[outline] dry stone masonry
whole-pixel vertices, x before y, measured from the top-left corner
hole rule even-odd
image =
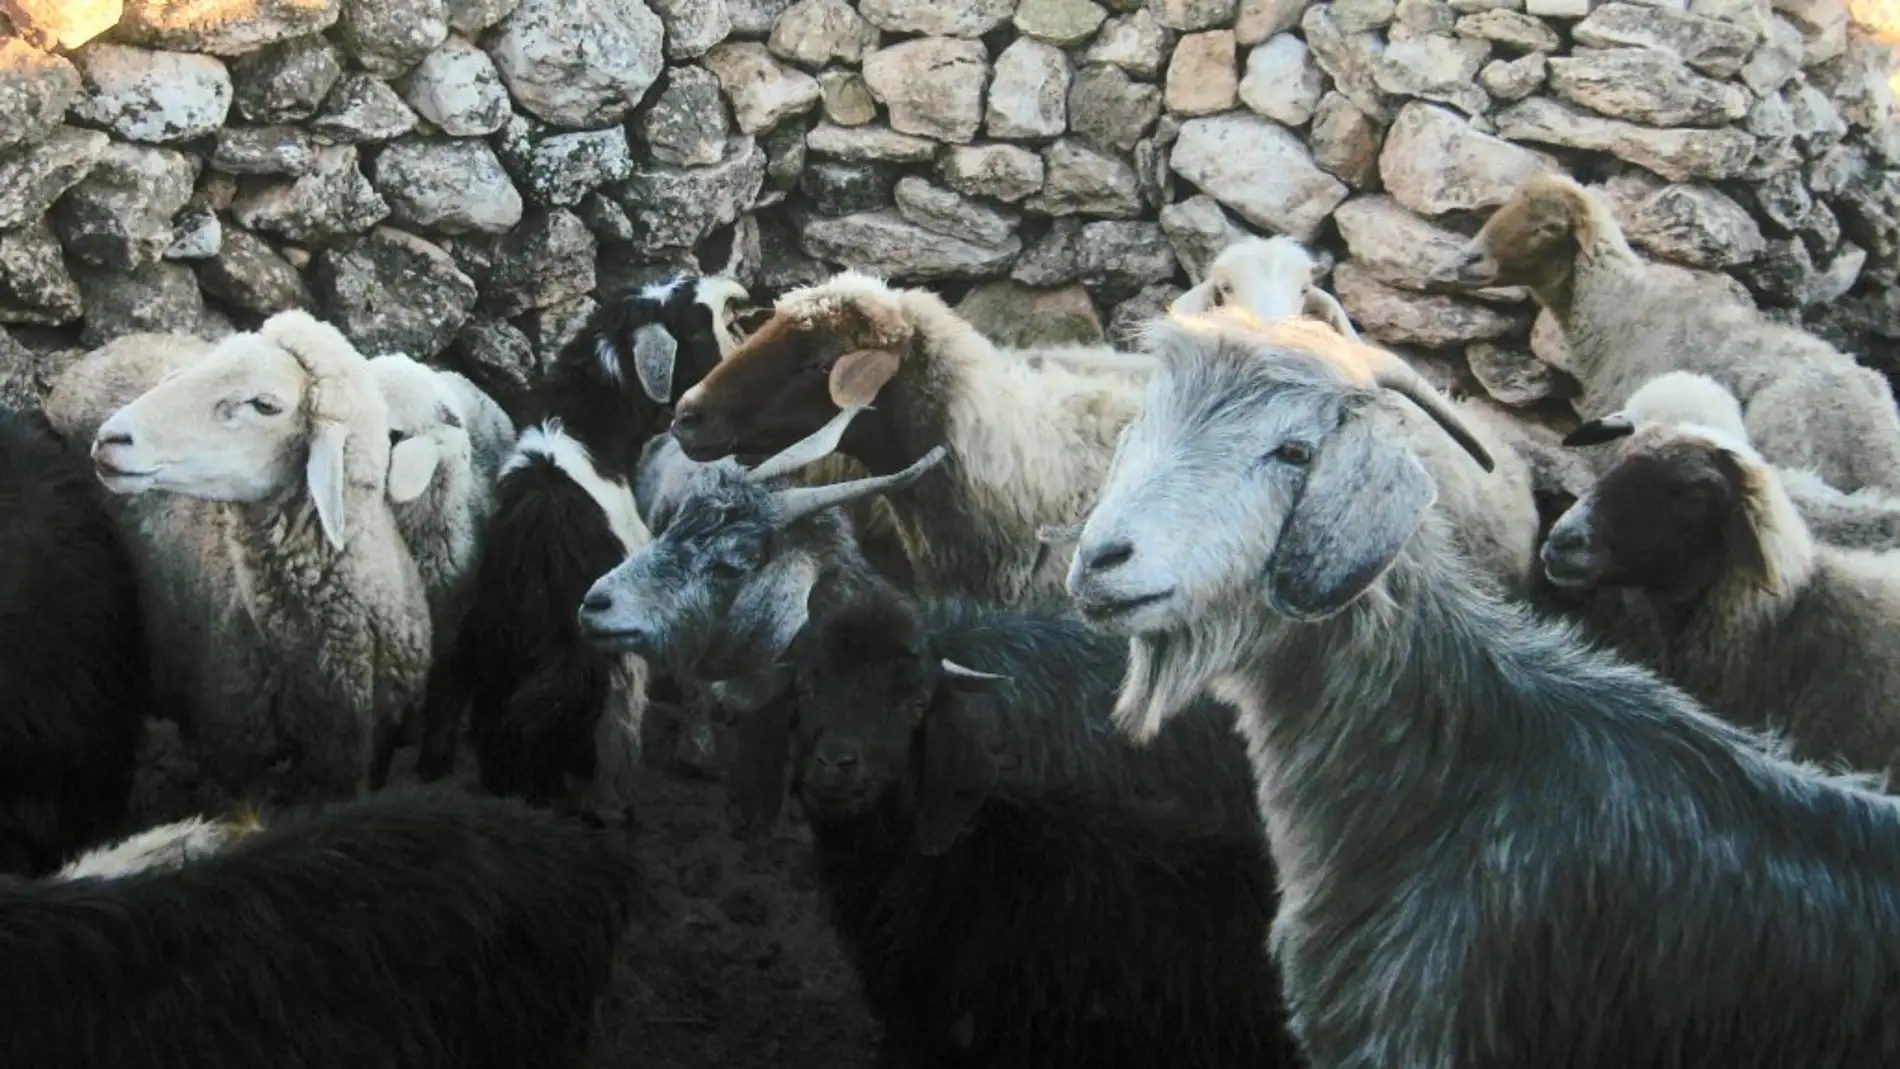
[[[1599,192],[1644,255],[1712,278],[1787,321],[1801,321],[1891,373],[1900,367],[1900,141],[1892,90],[1897,0],[1124,0],[205,0],[0,0],[0,400],[31,404],[77,352],[133,330],[230,331],[292,306],[316,309],[368,350],[454,362],[497,385],[520,385],[570,334],[603,290],[741,252],[747,282],[771,292],[854,266],[946,289],[983,328],[1010,343],[1118,337],[1168,304],[1237,235],[1286,232],[1314,245],[1354,320],[1460,387],[1535,414],[1567,396],[1561,340],[1524,291],[1434,293],[1428,272],[1529,174],[1562,168]]]

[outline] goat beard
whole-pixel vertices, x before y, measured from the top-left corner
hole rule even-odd
[[[1250,630],[1240,615],[1221,612],[1181,628],[1135,636],[1130,641],[1128,664],[1113,714],[1117,727],[1138,742],[1147,743],[1158,734],[1165,721],[1206,692],[1213,683],[1244,665],[1254,644]]]

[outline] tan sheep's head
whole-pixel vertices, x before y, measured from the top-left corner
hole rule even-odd
[[[1557,174],[1540,174],[1527,181],[1488,218],[1477,234],[1433,274],[1433,281],[1463,289],[1521,285],[1540,287],[1558,283],[1573,270],[1578,252],[1595,247],[1605,226],[1614,228],[1602,206],[1579,183]]]
[[[306,487],[328,541],[340,548],[346,541],[345,491],[348,486],[381,493],[391,453],[382,432],[388,408],[363,370],[364,359],[336,329],[300,311],[275,315],[256,332],[229,336],[198,361],[167,375],[154,387],[113,414],[98,429],[91,450],[96,472],[109,491],[127,495],[159,490],[210,501],[261,503],[281,498]],[[376,427],[378,433],[353,435],[353,428]]]

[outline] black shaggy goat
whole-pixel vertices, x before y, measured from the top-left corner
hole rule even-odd
[[[1107,716],[1124,644],[1103,641],[1074,618],[941,601],[923,609],[878,579],[826,577],[812,588],[809,622],[794,646],[793,788],[812,827],[816,866],[835,929],[886,1032],[883,1063],[954,1066],[1269,1067],[1298,1065],[1263,937],[1276,909],[1274,875],[1257,817],[1248,812],[1253,780],[1227,710],[1208,704],[1143,752],[1115,737]],[[1050,778],[1051,750],[1095,757],[1093,777]],[[1229,803],[1217,809],[1180,788],[1191,783]],[[984,675],[959,665],[963,658],[1009,677]]]
[[[149,694],[141,615],[130,562],[105,512],[90,464],[64,446],[40,416],[0,408],[0,872],[41,873],[57,867],[70,852],[113,830],[124,813]]]
[[[584,804],[604,820],[618,820],[625,801],[616,785],[637,761],[638,702],[644,702],[645,668],[636,658],[614,658],[594,651],[581,639],[574,613],[589,585],[646,540],[629,490],[638,458],[673,400],[702,376],[734,343],[729,304],[746,297],[743,288],[726,277],[680,275],[606,302],[560,354],[533,398],[531,418],[499,480],[468,615],[456,643],[430,679],[418,773],[428,781],[451,771],[461,709],[471,703],[472,740],[486,789],[546,802],[569,796],[576,778],[590,781],[593,800]],[[616,701],[626,708],[619,724],[603,723],[603,710]]]
[[[455,789],[389,790],[321,812],[282,816],[210,857],[124,876],[37,883],[0,881],[0,1064],[15,1069],[79,1066],[121,1069],[500,1069],[578,1067],[589,1042],[596,1005],[640,887],[631,858],[612,837],[514,801],[476,797]]]

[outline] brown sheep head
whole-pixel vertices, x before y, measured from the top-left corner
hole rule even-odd
[[[1624,248],[1620,231],[1602,206],[1578,183],[1559,174],[1538,174],[1526,182],[1486,220],[1480,231],[1432,275],[1434,282],[1460,289],[1529,285],[1541,295],[1564,284],[1575,269],[1578,256],[1599,248],[1607,239]]]
[[[772,455],[819,429],[845,408],[869,406],[886,383],[897,374],[916,335],[899,306],[900,294],[869,276],[846,272],[822,284],[793,291],[779,299],[774,314],[679,400],[672,430],[686,456],[705,463],[728,455]],[[848,437],[843,452],[854,453]]]

